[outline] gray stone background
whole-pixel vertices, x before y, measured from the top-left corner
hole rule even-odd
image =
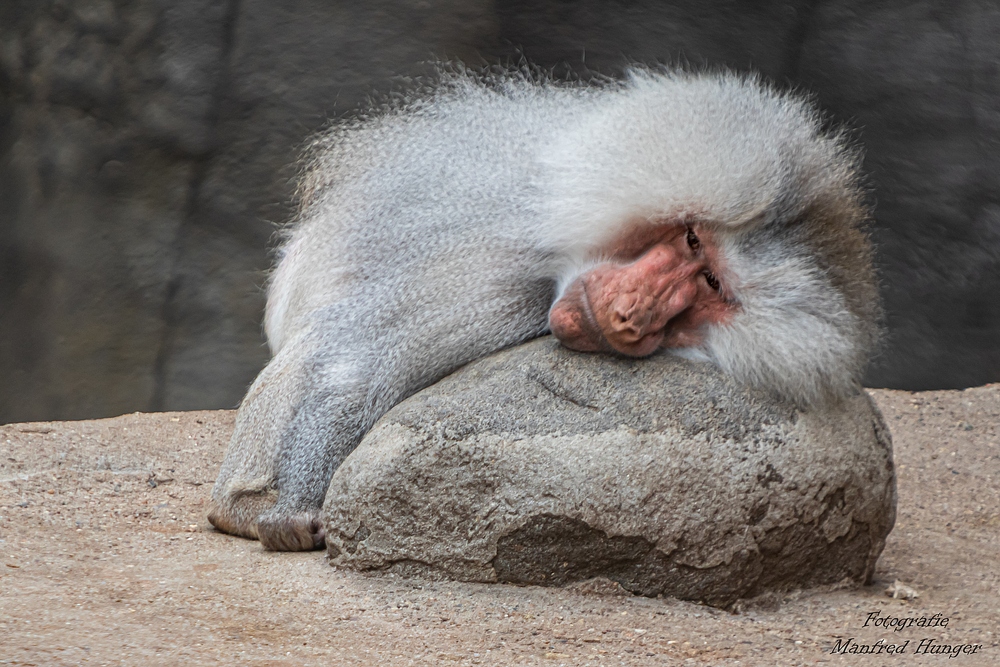
[[[132,411],[233,407],[268,356],[260,328],[263,280],[275,225],[288,219],[292,205],[294,162],[305,139],[330,119],[351,114],[373,93],[386,94],[427,70],[427,61],[448,57],[475,65],[526,59],[564,76],[615,75],[628,61],[682,63],[759,71],[780,85],[812,90],[835,123],[847,123],[864,146],[876,217],[874,229],[889,335],[868,376],[869,385],[915,389],[964,387],[1000,379],[1000,7],[994,2],[963,0],[870,2],[862,0],[743,2],[716,0],[456,0],[339,2],[315,0],[1,0],[0,5],[0,421],[97,417]]]

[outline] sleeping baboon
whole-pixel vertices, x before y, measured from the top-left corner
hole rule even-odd
[[[876,335],[878,308],[855,155],[839,134],[824,132],[817,112],[799,97],[778,92],[750,77],[636,69],[623,81],[595,86],[558,84],[523,75],[442,75],[442,82],[407,101],[335,127],[319,139],[300,189],[301,211],[282,247],[268,290],[266,330],[273,356],[243,400],[232,441],[213,492],[212,524],[224,531],[258,539],[270,550],[315,549],[324,543],[319,513],[331,475],[379,417],[396,404],[468,362],[549,332],[574,350],[644,357],[663,347],[691,359],[714,364],[744,383],[764,388],[804,407],[853,393]]]

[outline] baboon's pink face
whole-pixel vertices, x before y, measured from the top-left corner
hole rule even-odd
[[[603,254],[611,259],[578,277],[553,306],[549,315],[550,330],[565,346],[578,351],[615,351],[630,356],[647,356],[662,347],[685,347],[700,344],[707,325],[727,322],[739,306],[726,296],[724,263],[710,230],[698,224],[673,225],[633,230],[616,240]]]

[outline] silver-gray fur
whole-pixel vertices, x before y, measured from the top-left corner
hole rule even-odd
[[[318,514],[332,473],[383,413],[400,401],[470,361],[547,332],[547,312],[562,288],[600,259],[598,252],[627,222],[699,219],[713,225],[727,259],[731,288],[741,307],[731,323],[708,330],[703,346],[679,353],[716,364],[737,378],[804,405],[854,392],[868,352],[876,337],[877,304],[854,156],[839,136],[822,133],[816,110],[797,97],[780,94],[754,79],[733,75],[637,70],[625,81],[598,86],[560,85],[517,74],[482,79],[465,74],[444,75],[442,84],[404,103],[340,125],[319,140],[301,187],[301,212],[281,250],[268,290],[266,331],[274,357],[249,390],[213,493],[212,523],[224,531],[259,538],[268,549],[307,549],[323,543]]]

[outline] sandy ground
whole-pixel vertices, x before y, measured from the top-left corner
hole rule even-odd
[[[608,581],[555,589],[403,580],[334,570],[320,552],[292,554],[267,553],[256,543],[214,532],[204,517],[211,486],[233,423],[233,412],[138,414],[100,421],[18,424],[0,427],[0,664],[35,665],[107,664],[142,665],[212,664],[257,665],[812,665],[1000,665],[1000,384],[962,391],[919,393],[872,391],[893,432],[899,475],[899,515],[872,586],[854,590],[813,590],[757,601],[737,614],[674,600],[621,596]],[[902,654],[859,655],[831,653],[832,648],[850,638],[861,644],[908,642]],[[947,619],[947,625],[896,630],[864,623],[875,612],[884,617]],[[956,657],[917,652],[923,639],[935,646],[972,645]],[[883,591],[897,579],[920,593],[916,600],[892,599]]]

